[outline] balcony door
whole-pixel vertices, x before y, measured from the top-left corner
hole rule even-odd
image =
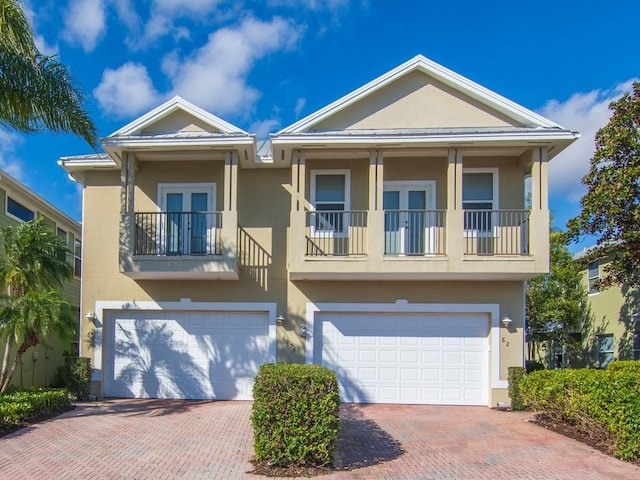
[[[390,181],[384,183],[383,204],[385,219],[385,254],[392,255],[414,255],[435,253],[433,239],[435,223],[434,218],[435,198],[435,181]]]
[[[213,231],[215,227],[215,184],[163,184],[159,186],[161,207],[163,216],[162,221],[164,250],[166,255],[205,255],[214,251],[212,243],[214,238]]]

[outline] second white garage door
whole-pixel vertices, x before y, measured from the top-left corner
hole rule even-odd
[[[314,323],[314,363],[320,363],[337,371],[343,401],[361,403],[451,404],[456,405],[486,405],[488,394],[488,316],[481,314],[413,314],[335,313],[317,312]]]
[[[261,364],[269,362],[269,335],[268,314],[264,312],[187,312],[123,310],[109,313],[106,317],[104,351],[104,393],[105,397],[216,399],[220,400],[241,399],[251,399],[253,382]]]

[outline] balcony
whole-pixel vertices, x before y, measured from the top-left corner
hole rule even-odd
[[[439,210],[326,211],[293,211],[291,217],[291,244],[290,275],[293,280],[351,279],[374,280],[456,280],[469,279],[522,280],[546,272],[545,241],[532,237],[532,231],[546,232],[548,227],[548,213],[538,210]],[[542,249],[543,254],[536,257],[533,244]]]
[[[236,247],[237,217],[236,212],[137,212],[133,214],[132,243],[131,255],[122,255],[123,272],[133,278],[140,279],[238,279]]]

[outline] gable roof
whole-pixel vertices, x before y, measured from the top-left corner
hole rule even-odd
[[[398,79],[413,71],[419,71],[460,92],[515,121],[528,127],[550,129],[563,129],[563,127],[540,115],[472,81],[421,55],[417,56],[319,110],[276,133],[274,136],[301,133],[305,132],[332,116],[342,111],[392,83]]]
[[[173,98],[145,114],[109,135],[107,138],[116,137],[138,135],[144,130],[160,120],[179,110],[181,110],[224,134],[231,135],[249,135],[248,133],[216,116],[185,100],[179,96],[174,96]]]

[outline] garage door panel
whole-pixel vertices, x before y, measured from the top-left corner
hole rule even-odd
[[[209,313],[191,312],[138,312],[115,312],[110,314],[106,322],[107,338],[105,345],[105,396],[139,398],[245,399],[250,399],[253,380],[260,365],[269,361],[268,317],[265,313],[249,312]]]
[[[485,404],[488,391],[488,319],[486,315],[470,314],[455,315],[415,314],[344,314],[320,312],[316,316],[314,360],[336,370],[341,388],[341,395],[344,401],[363,402],[459,404]],[[349,355],[342,355],[343,351],[348,351]]]

